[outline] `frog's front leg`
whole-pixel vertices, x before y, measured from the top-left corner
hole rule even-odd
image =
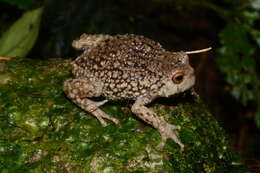
[[[167,139],[169,138],[171,139],[180,146],[181,151],[185,150],[184,149],[184,146],[180,140],[178,138],[174,132],[176,130],[180,130],[180,126],[176,126],[168,123],[165,121],[163,117],[161,117],[157,116],[155,112],[145,106],[145,105],[150,103],[153,99],[150,97],[141,97],[136,100],[131,109],[133,113],[134,113],[140,118],[146,122],[150,124],[155,128],[158,129],[162,137],[162,141],[161,142],[158,146],[159,148],[163,148],[166,143]]]
[[[119,124],[119,121],[102,111],[99,107],[107,102],[107,100],[96,102],[89,99],[87,98],[92,97],[97,97],[101,95],[102,93],[102,84],[100,83],[91,82],[85,79],[68,79],[70,80],[66,80],[63,84],[63,89],[67,96],[69,98],[76,104],[80,107],[86,111],[90,112],[92,114],[99,120],[103,127],[107,125],[103,118],[110,120],[116,124]]]

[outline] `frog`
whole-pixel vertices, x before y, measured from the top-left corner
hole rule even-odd
[[[72,63],[72,72],[74,78],[65,80],[62,87],[67,97],[79,107],[95,116],[104,127],[108,125],[107,120],[119,125],[119,120],[109,115],[99,108],[109,101],[120,100],[133,100],[131,110],[133,114],[159,131],[162,138],[157,148],[163,148],[169,138],[179,145],[181,151],[184,151],[184,145],[177,136],[176,132],[182,128],[178,125],[174,125],[167,122],[163,116],[158,116],[155,111],[147,106],[159,97],[169,97],[188,90],[194,86],[195,82],[195,75],[193,67],[190,65],[188,54],[199,53],[207,50],[190,51],[190,52],[181,51],[175,52],[168,51],[162,47],[160,43],[141,35],[127,34],[112,35],[102,34],[88,34],[84,33],[79,38],[72,41],[72,47],[83,52]],[[104,100],[94,100],[100,97]]]

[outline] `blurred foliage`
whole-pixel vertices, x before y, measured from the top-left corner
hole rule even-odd
[[[45,10],[43,16],[43,33],[49,35],[47,39],[43,36],[39,45],[47,45],[48,43],[49,48],[46,52],[53,52],[52,56],[67,57],[71,50],[71,44],[72,40],[78,37],[84,32],[89,33],[117,34],[124,33],[136,33],[148,35],[156,32],[159,30],[151,17],[147,15],[151,6],[145,7],[145,2],[129,1],[121,1],[111,0],[107,1],[99,0],[73,0],[75,1],[67,0],[47,0],[45,4]],[[136,8],[136,3],[143,7],[143,8]],[[121,10],[123,6],[124,10]],[[51,43],[48,39],[51,39]]]
[[[220,69],[225,75],[225,79],[229,86],[229,91],[235,99],[236,99],[245,107],[250,109],[247,110],[255,112],[255,119],[256,123],[260,128],[260,84],[259,75],[257,72],[257,67],[255,55],[256,55],[256,50],[259,50],[260,42],[260,32],[257,28],[255,22],[260,19],[260,0],[254,0],[252,1],[247,1],[247,4],[243,4],[240,6],[234,6],[233,10],[228,11],[230,13],[226,21],[227,23],[224,29],[219,34],[221,46],[218,50],[219,55],[217,58],[217,62]]]
[[[224,131],[218,124],[196,93],[186,93],[186,98],[178,97],[161,100],[151,106],[159,116],[163,116],[169,123],[179,125],[183,128],[177,134],[185,145],[185,152],[180,152],[179,146],[169,139],[163,150],[159,150],[155,147],[160,143],[161,137],[158,131],[139,119],[131,113],[128,103],[108,103],[100,108],[120,121],[120,126],[110,123],[104,128],[94,116],[75,106],[64,94],[60,87],[64,80],[71,77],[69,62],[65,60],[57,59],[38,60],[26,58],[17,58],[0,63],[0,163],[0,173],[56,173],[115,172],[146,172],[207,173],[220,173],[225,172],[244,173],[248,172],[238,155],[234,152]]]
[[[42,8],[38,8],[33,10],[25,12],[22,17],[21,17],[14,23],[12,25],[3,35],[0,39],[0,56],[13,57],[25,57],[34,45],[39,33],[41,17],[42,12]]]
[[[43,0],[0,0],[0,2],[6,3],[14,6],[22,10],[28,10],[39,7],[42,5]]]

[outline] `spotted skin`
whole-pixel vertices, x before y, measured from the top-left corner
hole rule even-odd
[[[63,89],[67,96],[81,108],[93,114],[100,122],[105,127],[107,124],[104,119],[110,120],[116,124],[119,124],[119,121],[103,112],[99,107],[110,100],[133,100],[135,101],[131,109],[134,114],[144,121],[151,125],[159,131],[162,137],[162,141],[159,145],[160,148],[164,147],[166,142],[169,138],[176,142],[183,151],[184,146],[174,133],[175,130],[180,130],[180,126],[175,126],[168,123],[162,117],[158,116],[150,109],[145,106],[150,103],[155,99],[159,97],[167,97],[184,91],[191,88],[195,82],[194,70],[189,64],[188,55],[184,52],[171,52],[167,51],[158,43],[142,36],[132,35],[118,35],[114,36],[98,34],[94,35],[83,34],[79,39],[73,41],[72,46],[77,49],[84,51],[73,63],[72,72],[76,78],[67,80],[63,83]],[[100,102],[95,102],[90,98],[102,96],[106,99]]]

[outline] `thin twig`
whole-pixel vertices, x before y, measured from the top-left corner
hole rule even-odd
[[[10,58],[6,57],[0,57],[0,60],[10,60]]]
[[[199,53],[206,52],[212,49],[210,46],[209,48],[201,49],[200,50],[188,51],[184,52],[187,54],[195,54]]]

